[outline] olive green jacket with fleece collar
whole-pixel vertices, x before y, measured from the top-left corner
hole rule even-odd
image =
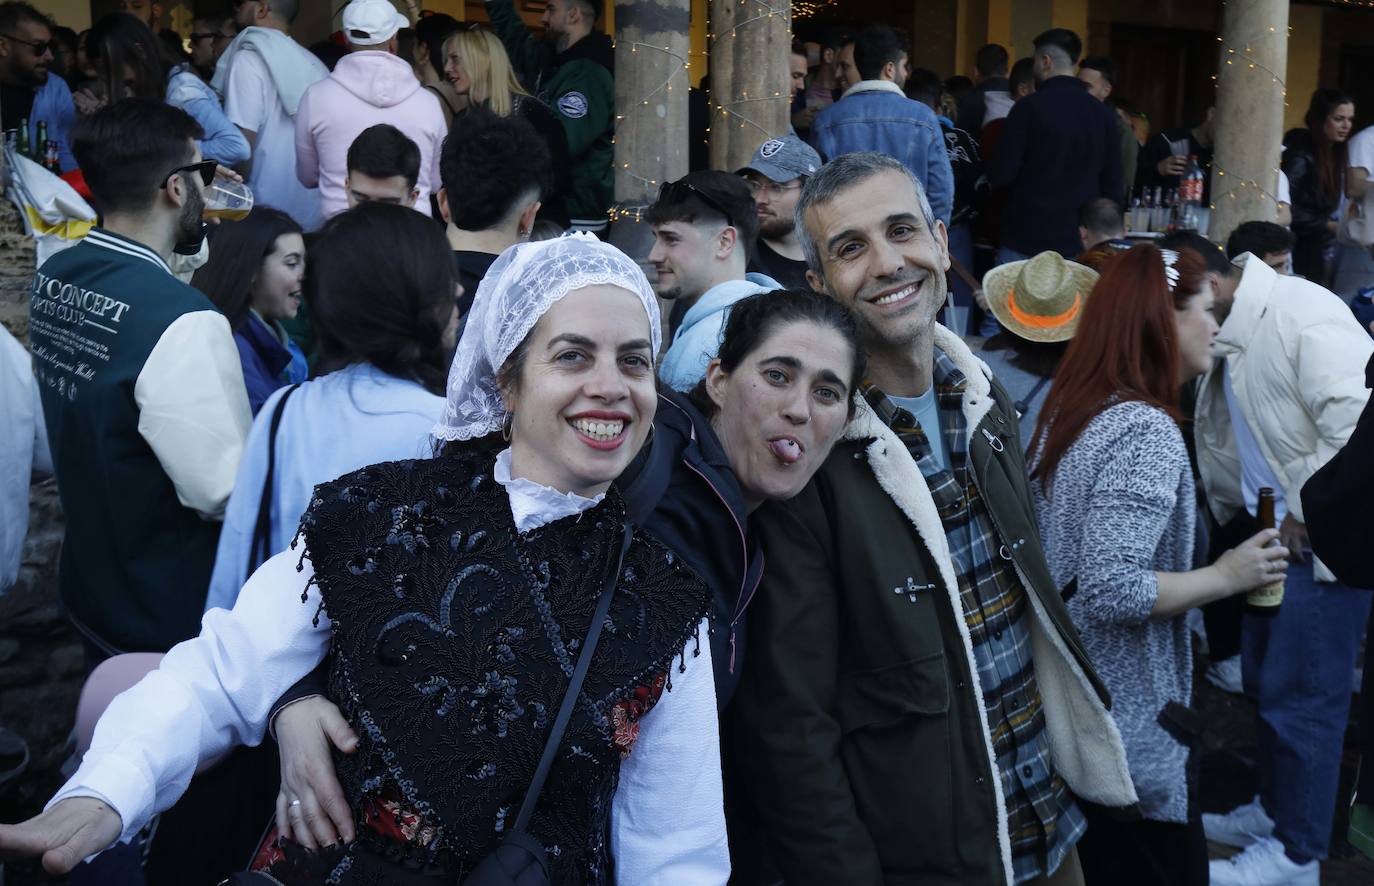
[[[1012,882],[1010,835],[973,649],[944,528],[924,477],[901,439],[861,400],[843,438],[802,493],[791,501],[766,505],[750,519],[764,546],[768,564],[749,618],[750,653],[732,709],[742,777],[763,821],[770,853],[789,884],[996,884]],[[1054,767],[1077,796],[1102,805],[1127,808],[1137,802],[1119,733],[1110,715],[1108,694],[1093,670],[1051,576],[1042,552],[1011,400],[957,336],[937,326],[934,341],[969,380],[962,407],[969,431],[969,464],[1029,602],[1030,642]]]

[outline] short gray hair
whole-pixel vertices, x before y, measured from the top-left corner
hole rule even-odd
[[[795,211],[795,228],[809,268],[820,277],[824,278],[820,248],[805,224],[805,216],[811,208],[828,202],[839,194],[884,171],[900,172],[912,183],[926,226],[933,236],[936,220],[924,187],[919,179],[902,163],[889,155],[876,152],[858,152],[843,155],[825,164],[804,183]]]

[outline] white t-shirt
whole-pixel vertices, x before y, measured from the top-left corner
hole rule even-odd
[[[296,175],[295,122],[282,105],[267,67],[259,54],[253,51],[241,51],[235,55],[227,76],[224,105],[225,114],[233,124],[256,133],[248,185],[253,189],[256,204],[270,206],[284,211],[308,231],[316,230],[321,222],[318,190],[302,186]]]
[[[1374,125],[1365,128],[1350,138],[1348,144],[1348,153],[1347,166],[1362,168],[1374,178]]]
[[[1256,515],[1259,488],[1269,487],[1274,491],[1275,523],[1281,523],[1287,513],[1286,503],[1283,488],[1266,459],[1256,439],[1236,398],[1228,370],[1222,369],[1224,392],[1234,432],[1238,455],[1241,463],[1241,487],[1246,509],[1252,517]]]

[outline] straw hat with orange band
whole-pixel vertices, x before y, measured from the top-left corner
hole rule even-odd
[[[1082,313],[1083,305],[1100,275],[1090,268],[1065,259],[1058,252],[1046,251],[1028,260],[1007,263],[989,270],[983,279],[983,288],[993,314],[1004,327],[1024,339],[1037,342],[1061,342],[1072,338]]]

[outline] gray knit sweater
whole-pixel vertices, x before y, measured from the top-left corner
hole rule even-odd
[[[1191,701],[1191,648],[1183,614],[1166,620],[1149,620],[1158,592],[1156,572],[1183,572],[1192,568],[1195,513],[1194,484],[1182,435],[1167,413],[1138,401],[1112,404],[1089,423],[1060,462],[1048,493],[1039,479],[1032,484],[1045,549],[1054,579],[1061,589],[1076,577],[1079,591],[1067,604],[1095,666],[1113,696],[1112,714],[1122,734],[1130,770],[1145,818],[1171,822],[1186,822],[1188,805],[1186,774],[1187,748],[1158,724],[1159,713],[1171,699],[1187,707]]]

